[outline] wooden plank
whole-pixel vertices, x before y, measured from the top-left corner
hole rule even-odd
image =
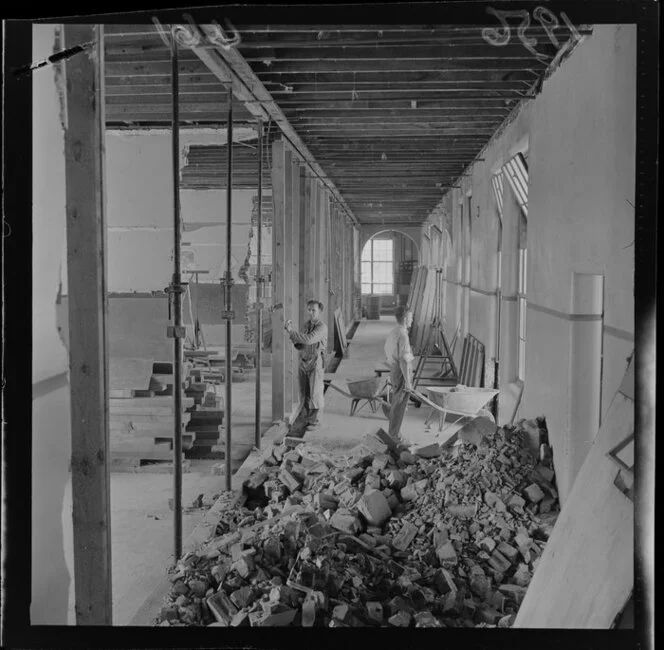
[[[614,397],[601,427],[590,449],[559,516],[519,610],[513,627],[530,628],[609,628],[628,600],[634,586],[634,505],[613,483],[619,470],[606,454],[634,431],[634,403],[629,386],[622,386]],[[626,378],[632,373],[628,368]]]
[[[159,423],[163,425],[166,425],[174,422],[174,417],[172,413],[168,414],[142,414],[132,413],[126,414],[113,412],[111,415],[111,424],[126,422],[131,422],[132,424],[153,423]],[[191,413],[182,413],[182,421],[184,424],[188,423],[191,417]]]
[[[85,55],[70,58],[61,66],[66,78],[65,174],[66,179],[69,340],[72,450],[71,455],[76,625],[112,625],[109,445],[107,391],[111,388],[132,388],[110,384],[107,361],[106,242],[104,179],[104,146],[105,128],[103,74],[104,67],[103,26],[85,25],[65,25],[63,47],[70,48],[85,42],[96,42],[92,56]],[[143,388],[148,388],[151,365],[149,371],[140,373]]]
[[[272,168],[271,172],[272,184],[273,215],[272,238],[272,304],[284,304],[285,298],[284,268],[285,262],[285,248],[284,244],[285,232],[285,195],[284,178],[285,150],[284,141],[280,139],[273,142],[272,147]],[[272,312],[272,414],[273,420],[282,420],[285,414],[284,392],[285,376],[285,345],[284,326],[285,316],[284,309],[277,309]]]
[[[157,407],[164,407],[173,408],[173,399],[169,396],[155,397],[118,399],[112,398],[109,399],[109,408],[115,408],[120,407],[127,408],[140,407],[138,408]],[[188,408],[194,406],[194,398],[182,398],[182,404],[183,408]]]
[[[148,390],[150,386],[150,382],[153,372],[154,359],[132,358],[111,358],[109,365],[110,390]]]

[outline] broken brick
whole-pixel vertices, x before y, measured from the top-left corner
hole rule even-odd
[[[418,492],[413,483],[411,483],[402,488],[400,493],[401,497],[404,501],[411,501],[415,500],[418,496]]]
[[[392,542],[392,546],[398,550],[405,551],[418,533],[418,528],[409,522],[406,521]]]
[[[415,623],[415,627],[442,627],[441,623],[438,620],[430,611],[424,611],[416,613],[414,617]]]
[[[512,563],[515,561],[518,555],[518,550],[513,547],[505,542],[501,542],[497,548],[500,553]]]
[[[326,509],[336,510],[338,506],[338,500],[335,496],[325,492],[320,492],[314,495],[314,503],[315,507],[321,510],[328,510]]]
[[[476,514],[476,505],[451,505],[447,507],[447,511],[452,515],[461,518],[473,518]]]
[[[494,550],[490,558],[489,563],[492,568],[497,571],[504,573],[511,567],[511,563],[497,550]]]
[[[404,611],[400,611],[395,614],[388,619],[388,622],[392,625],[396,627],[407,627],[410,625],[412,618],[409,613]]]
[[[438,559],[442,566],[452,565],[456,565],[458,562],[456,551],[454,547],[451,542],[447,542],[441,546],[436,549],[436,554]]]
[[[529,502],[534,503],[539,503],[545,496],[540,487],[535,483],[533,483],[527,487],[524,491],[524,493]]]
[[[361,526],[357,517],[350,513],[345,513],[337,510],[331,518],[329,522],[332,527],[342,532],[353,535],[361,530]]]
[[[438,569],[434,575],[434,584],[442,596],[449,593],[454,593],[457,591],[457,587],[450,573],[444,569]]]
[[[417,463],[417,459],[414,455],[407,451],[402,451],[399,457],[400,461],[408,465],[413,465]]]
[[[284,468],[282,468],[280,472],[278,477],[281,482],[292,492],[296,491],[300,485],[300,481]]]
[[[366,603],[366,613],[369,620],[376,623],[383,623],[383,608],[381,603],[377,601],[370,601]]]
[[[442,452],[440,445],[437,443],[434,443],[418,448],[414,451],[414,455],[424,459],[436,458],[440,456]]]

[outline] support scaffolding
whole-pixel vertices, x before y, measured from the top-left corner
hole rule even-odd
[[[167,335],[173,338],[173,390],[174,422],[173,452],[174,458],[174,496],[173,500],[174,522],[174,561],[177,562],[182,553],[182,341],[185,329],[182,323],[182,298],[183,286],[181,280],[181,230],[179,184],[179,63],[177,39],[175,37],[175,27],[171,26],[172,126],[172,162],[173,184],[174,271],[169,289],[169,306],[173,325],[168,328]]]
[[[262,176],[263,142],[263,129],[262,120],[259,119],[257,124],[258,142],[258,191],[257,200],[258,206],[257,229],[257,257],[256,280],[256,349],[255,364],[256,368],[255,393],[255,447],[260,450],[261,442],[261,370],[262,362],[261,358],[262,342],[262,323],[263,293],[264,279],[262,275]]]

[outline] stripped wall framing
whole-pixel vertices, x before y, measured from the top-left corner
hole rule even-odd
[[[284,332],[284,324],[289,319],[298,330],[306,319],[306,301],[314,299],[324,303],[323,317],[328,326],[328,353],[334,352],[334,310],[340,308],[348,328],[353,320],[353,294],[356,289],[355,259],[352,244],[354,227],[344,212],[334,202],[329,190],[311,172],[288,142],[282,138],[272,143],[272,166],[271,170],[273,210],[272,251],[273,266],[272,279],[272,305],[283,304],[283,308],[272,311],[273,342],[272,347],[272,412],[274,421],[295,416],[299,398],[298,389],[298,356]]]

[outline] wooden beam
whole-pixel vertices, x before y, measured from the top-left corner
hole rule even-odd
[[[76,625],[112,625],[112,620],[109,446],[107,340],[107,330],[104,160],[103,47],[103,26],[85,25],[66,25],[64,29],[65,47],[70,48],[85,42],[97,41],[94,56],[71,57],[63,66],[66,77],[66,127],[65,131],[67,222],[67,256],[68,272],[72,457],[72,488]]]
[[[478,61],[463,61],[455,60],[441,63],[440,59],[433,58],[409,60],[397,59],[380,60],[380,59],[358,61],[348,60],[332,60],[284,62],[279,61],[266,63],[254,61],[253,67],[259,77],[265,74],[285,74],[346,72],[365,73],[384,72],[392,70],[396,72],[404,71],[409,72],[481,72],[495,70],[503,72],[522,71],[526,69],[539,70],[543,71],[546,67],[533,57],[526,59],[503,60],[496,54],[494,59],[490,59]]]
[[[306,269],[305,300],[317,299],[316,295],[317,293],[316,272],[317,264],[316,243],[317,229],[317,214],[315,209],[316,193],[316,183],[314,178],[310,174],[306,174],[305,183],[305,203],[306,211],[304,215],[305,227],[304,237],[305,235]]]
[[[272,145],[272,167],[271,171],[273,210],[272,233],[272,300],[274,305],[281,303],[285,307],[272,311],[272,417],[274,421],[281,421],[285,414],[284,392],[285,380],[285,341],[284,329],[286,305],[285,286],[285,189],[284,184],[285,148],[283,140],[276,140]]]
[[[193,50],[212,72],[231,83],[235,95],[242,100],[250,111],[263,119],[270,118],[277,124],[294,149],[328,188],[342,205],[350,217],[355,220],[351,210],[299,136],[290,124],[280,108],[252,69],[236,49],[221,52],[216,50],[207,50],[203,48],[197,48]]]
[[[349,61],[361,63],[384,61],[402,61],[416,63],[423,61],[440,61],[461,65],[469,62],[475,65],[482,65],[488,61],[492,63],[497,59],[495,48],[485,42],[479,45],[447,46],[443,43],[425,44],[416,43],[392,44],[380,43],[367,47],[343,47],[321,41],[321,46],[317,48],[281,48],[277,51],[265,47],[260,50],[246,49],[243,55],[246,61],[261,63],[269,62],[273,64],[294,61],[300,62]],[[499,62],[522,63],[526,68],[537,59],[520,44],[508,45],[501,48]],[[538,50],[552,59],[557,50],[552,45],[546,46],[542,44]]]

